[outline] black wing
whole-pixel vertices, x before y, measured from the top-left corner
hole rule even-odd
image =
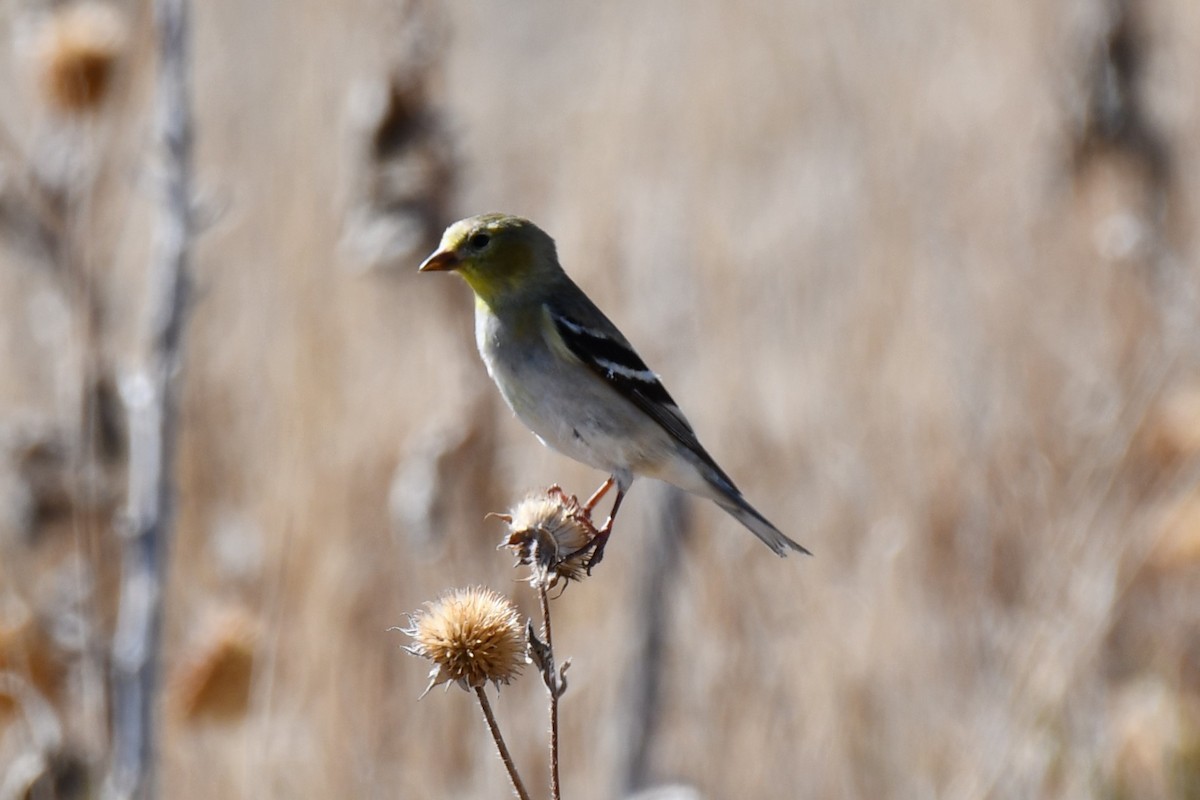
[[[658,377],[619,334],[615,336],[582,324],[556,309],[547,305],[547,311],[556,331],[571,353],[620,394],[653,419],[669,433],[696,455],[719,476],[732,486],[732,482],[720,469],[699,442],[692,428]]]

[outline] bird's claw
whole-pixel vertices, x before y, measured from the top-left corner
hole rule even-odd
[[[599,533],[585,549],[591,548],[591,554],[585,564],[585,568],[586,574],[590,577],[593,568],[599,564],[603,558],[605,547],[611,534],[611,529],[606,529]]]
[[[610,537],[615,517],[624,496],[624,490],[619,486],[615,477],[610,476],[596,491],[580,509],[583,516],[591,527],[591,513],[596,504],[612,487],[617,486],[617,495],[604,526],[597,531],[595,536],[585,545],[567,556],[567,560],[588,555],[584,568],[589,578],[593,569],[603,558],[606,545]],[[563,492],[556,486],[551,491]]]
[[[584,564],[586,574],[590,577],[592,569],[603,559],[605,547],[611,534],[611,528],[607,527],[599,532],[585,545],[570,553],[563,559],[564,561],[584,556],[588,556]]]

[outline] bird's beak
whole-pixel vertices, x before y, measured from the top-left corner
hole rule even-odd
[[[444,271],[450,271],[456,269],[461,265],[462,261],[453,251],[443,250],[438,250],[428,257],[419,267],[419,272]]]

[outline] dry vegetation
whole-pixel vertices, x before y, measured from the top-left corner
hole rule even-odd
[[[171,554],[164,662],[163,797],[502,797],[507,781],[468,694],[418,698],[427,676],[386,629],[448,587],[482,583],[513,594],[534,615],[497,545],[504,527],[482,516],[551,481],[585,496],[603,477],[541,449],[501,405],[473,351],[468,293],[458,282],[414,271],[444,222],[483,209],[526,213],[557,237],[565,264],[661,372],[706,442],[756,505],[817,556],[779,561],[717,509],[638,483],[597,575],[556,600],[555,648],[575,662],[562,708],[564,795],[582,800],[675,781],[711,798],[1179,798],[1200,796],[1200,164],[1200,5],[1192,0],[792,2],[235,2],[194,3],[197,243],[178,461],[180,512]],[[7,3],[0,12],[0,795],[40,775],[36,797],[90,796],[108,769],[108,675],[118,587],[117,536],[126,462],[118,386],[140,351],[157,166],[151,146],[153,51],[148,3],[112,0],[120,27],[107,51],[75,30],[58,39],[88,43],[85,85],[55,61],[41,2]],[[544,688],[531,675],[501,690],[495,705],[518,764],[532,777],[545,756]],[[642,577],[664,541],[682,542],[655,583]],[[662,519],[683,521],[686,535],[663,541]]]

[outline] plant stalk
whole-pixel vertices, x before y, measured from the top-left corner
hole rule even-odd
[[[483,686],[477,686],[475,691],[489,728],[502,760],[508,772],[516,794],[523,800],[531,800],[525,788],[503,738],[487,697]]]
[[[549,700],[550,735],[550,760],[552,800],[561,800],[561,791],[559,761],[559,738],[558,707],[559,693],[554,687],[548,686]],[[547,648],[553,654],[553,648],[550,609],[547,588],[543,581],[539,586],[539,596],[542,613],[542,635]]]

